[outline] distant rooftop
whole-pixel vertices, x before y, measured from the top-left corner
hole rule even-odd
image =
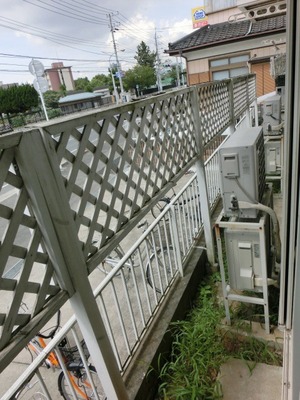
[[[97,98],[99,97],[99,93],[83,92],[79,93],[77,93],[65,96],[65,97],[59,99],[59,103],[61,104],[63,103],[67,103],[75,101],[91,99]]]

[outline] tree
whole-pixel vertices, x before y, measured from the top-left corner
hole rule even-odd
[[[137,47],[137,53],[135,57],[134,57],[139,65],[142,66],[148,66],[154,68],[155,64],[156,57],[156,53],[155,52],[151,52],[149,46],[148,47],[144,41],[142,41]]]
[[[167,78],[171,79],[172,83],[172,84],[176,84],[178,79],[177,75],[177,71],[176,66],[172,65],[169,70],[165,73],[163,77],[169,79]]]
[[[93,91],[92,90],[89,79],[86,77],[84,78],[79,78],[75,80],[75,90],[89,91]]]
[[[123,82],[126,89],[136,89],[137,84],[139,86],[140,90],[147,88],[155,84],[156,80],[155,72],[153,68],[149,66],[145,66],[137,65],[135,67],[127,71],[123,79]]]
[[[59,92],[49,90],[45,92],[43,96],[44,98],[45,104],[47,108],[51,108],[54,109],[59,107],[58,103],[60,96],[61,98],[61,93]]]
[[[93,90],[94,90],[98,87],[107,87],[110,85],[111,79],[109,76],[102,74],[98,74],[91,79],[90,84]]]
[[[37,107],[39,103],[39,99],[38,94],[32,85],[26,84],[18,86],[12,86],[6,89],[0,88],[0,112],[6,114],[10,114],[23,113],[27,111],[32,109],[33,107]]]
[[[60,96],[63,97],[67,95],[67,91],[66,86],[65,84],[61,84],[60,87],[60,92],[58,92],[62,95]]]

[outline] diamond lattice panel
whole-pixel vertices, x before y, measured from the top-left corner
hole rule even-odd
[[[233,79],[233,88],[234,110],[234,114],[236,118],[240,116],[256,98],[256,83],[255,78],[252,74],[248,77],[241,77]]]
[[[16,171],[16,166],[14,158],[14,148],[1,150],[0,157],[0,231],[1,238],[0,255],[0,324],[1,328],[0,345],[0,350],[7,344],[14,332],[41,311],[47,301],[59,292],[59,287],[55,285],[53,269],[46,254],[43,250],[41,233],[33,216],[30,212],[28,193],[23,185],[22,179]]]
[[[47,127],[46,131],[53,136],[66,188],[78,230],[78,235],[83,244],[85,255],[88,256],[92,244],[96,244],[100,248],[134,216],[139,210],[189,163],[197,154],[191,103],[191,91],[185,90],[172,95],[155,97],[143,102],[108,110],[72,120],[69,126],[64,123],[63,130],[58,126]]]
[[[199,105],[200,111],[200,120],[201,124],[200,128],[202,133],[203,144],[206,145],[217,135],[228,126],[231,120],[231,115],[229,97],[229,85],[227,80],[223,82],[201,85],[198,90]]]

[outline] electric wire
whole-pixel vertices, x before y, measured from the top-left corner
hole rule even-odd
[[[95,12],[91,14],[90,12],[86,12],[86,9],[82,7],[73,7],[73,3],[66,0],[63,2],[56,0],[50,0],[50,4],[52,2],[53,3],[58,5],[59,7],[58,6],[49,4],[51,6],[65,12],[65,11],[69,13],[69,10],[75,11],[75,12],[77,16],[77,12],[80,12],[80,16],[86,15],[88,19],[89,18],[92,18],[93,21],[96,17],[96,19],[99,20],[99,17],[95,16],[95,14],[104,15],[102,14],[107,15],[103,12]],[[45,4],[47,4],[47,0],[46,1],[38,0],[41,2]],[[104,18],[104,19],[101,20],[105,22],[108,20]],[[49,0],[48,0],[48,4],[49,2]],[[90,9],[87,10],[90,11]]]
[[[0,25],[9,29],[15,30],[26,33],[46,39],[50,37],[56,39],[62,39],[68,42],[81,44],[88,45],[92,47],[99,47],[100,44],[105,46],[105,42],[100,42],[92,41],[62,34],[53,32],[48,30],[30,25],[8,18],[2,17],[0,15],[0,20],[4,21]],[[4,23],[10,24],[13,26],[5,25]]]
[[[22,0],[24,1],[35,6],[54,13],[60,15],[62,15],[69,18],[79,20],[85,22],[87,22],[98,25],[103,25],[108,22],[103,20],[100,22],[98,19],[86,18],[81,17],[79,13],[79,15],[71,12],[68,13],[64,12],[58,12],[57,10],[53,10],[50,8],[45,7],[40,5],[35,4],[32,2],[28,0]],[[39,1],[43,2],[41,0]]]
[[[136,38],[140,40],[143,39],[148,41],[149,39],[149,34],[145,35],[144,32],[145,31],[138,26],[132,23],[131,22],[131,21],[122,14],[120,12],[120,22],[122,25],[125,24],[127,24],[123,27],[133,33],[130,36]],[[134,34],[137,30],[138,34]],[[143,32],[141,36],[141,31]],[[150,30],[149,33],[151,32]]]

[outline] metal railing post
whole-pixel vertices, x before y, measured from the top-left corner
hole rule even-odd
[[[254,113],[255,127],[257,127],[259,123],[258,120],[258,107],[257,100],[255,100],[254,103]]]
[[[171,220],[170,229],[171,229],[172,241],[174,244],[177,261],[178,269],[181,276],[182,278],[184,274],[180,251],[180,244],[177,226],[176,213],[175,206],[173,205],[170,209]]]

